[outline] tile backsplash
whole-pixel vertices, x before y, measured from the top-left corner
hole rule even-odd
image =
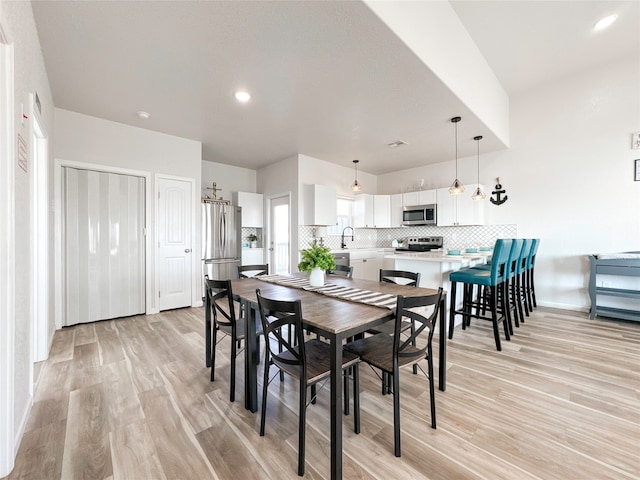
[[[498,238],[515,238],[517,234],[517,225],[513,224],[505,225],[464,226],[448,227],[426,226],[380,229],[355,229],[355,240],[351,242],[351,236],[344,237],[348,248],[391,248],[393,239],[397,240],[414,237],[443,236],[443,249],[492,246]],[[299,226],[300,248],[306,248],[313,239],[314,227],[308,226]],[[340,249],[340,235],[330,235],[324,239],[324,244],[332,249]]]

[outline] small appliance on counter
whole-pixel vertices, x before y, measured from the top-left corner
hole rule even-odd
[[[396,251],[403,252],[426,252],[436,250],[441,250],[443,246],[443,237],[439,236],[435,236],[431,237],[408,237],[405,243],[405,247],[396,248]]]

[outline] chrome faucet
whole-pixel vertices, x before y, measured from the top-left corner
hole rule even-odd
[[[354,241],[354,230],[352,227],[348,226],[344,228],[341,237],[341,248],[346,248],[345,238],[344,234],[347,229],[351,229],[352,234],[351,235],[351,241]]]

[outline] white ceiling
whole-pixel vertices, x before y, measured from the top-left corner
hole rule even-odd
[[[299,1],[295,2],[215,1],[33,1],[33,9],[56,107],[203,142],[203,159],[255,169],[299,153],[347,166],[358,157],[360,170],[376,174],[453,159],[454,153],[453,129],[449,119],[459,114],[459,157],[476,154],[473,136],[483,134],[482,152],[506,148],[496,136],[360,1]],[[626,56],[632,61],[640,62],[640,3],[636,1],[454,1],[453,7],[505,89],[510,94]],[[595,35],[590,30],[596,20],[613,11],[621,16],[611,29]],[[241,87],[251,92],[251,103],[238,105],[232,94]],[[398,139],[409,145],[393,150],[385,145]],[[151,118],[145,121],[136,116],[138,109],[150,112]]]

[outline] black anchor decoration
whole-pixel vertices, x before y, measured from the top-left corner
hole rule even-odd
[[[504,203],[508,200],[508,195],[501,196],[506,193],[506,190],[502,189],[502,185],[500,183],[500,179],[496,177],[496,181],[495,190],[491,192],[493,196],[494,194],[498,198],[494,199],[492,195],[490,199],[491,203],[496,205],[500,205]]]

